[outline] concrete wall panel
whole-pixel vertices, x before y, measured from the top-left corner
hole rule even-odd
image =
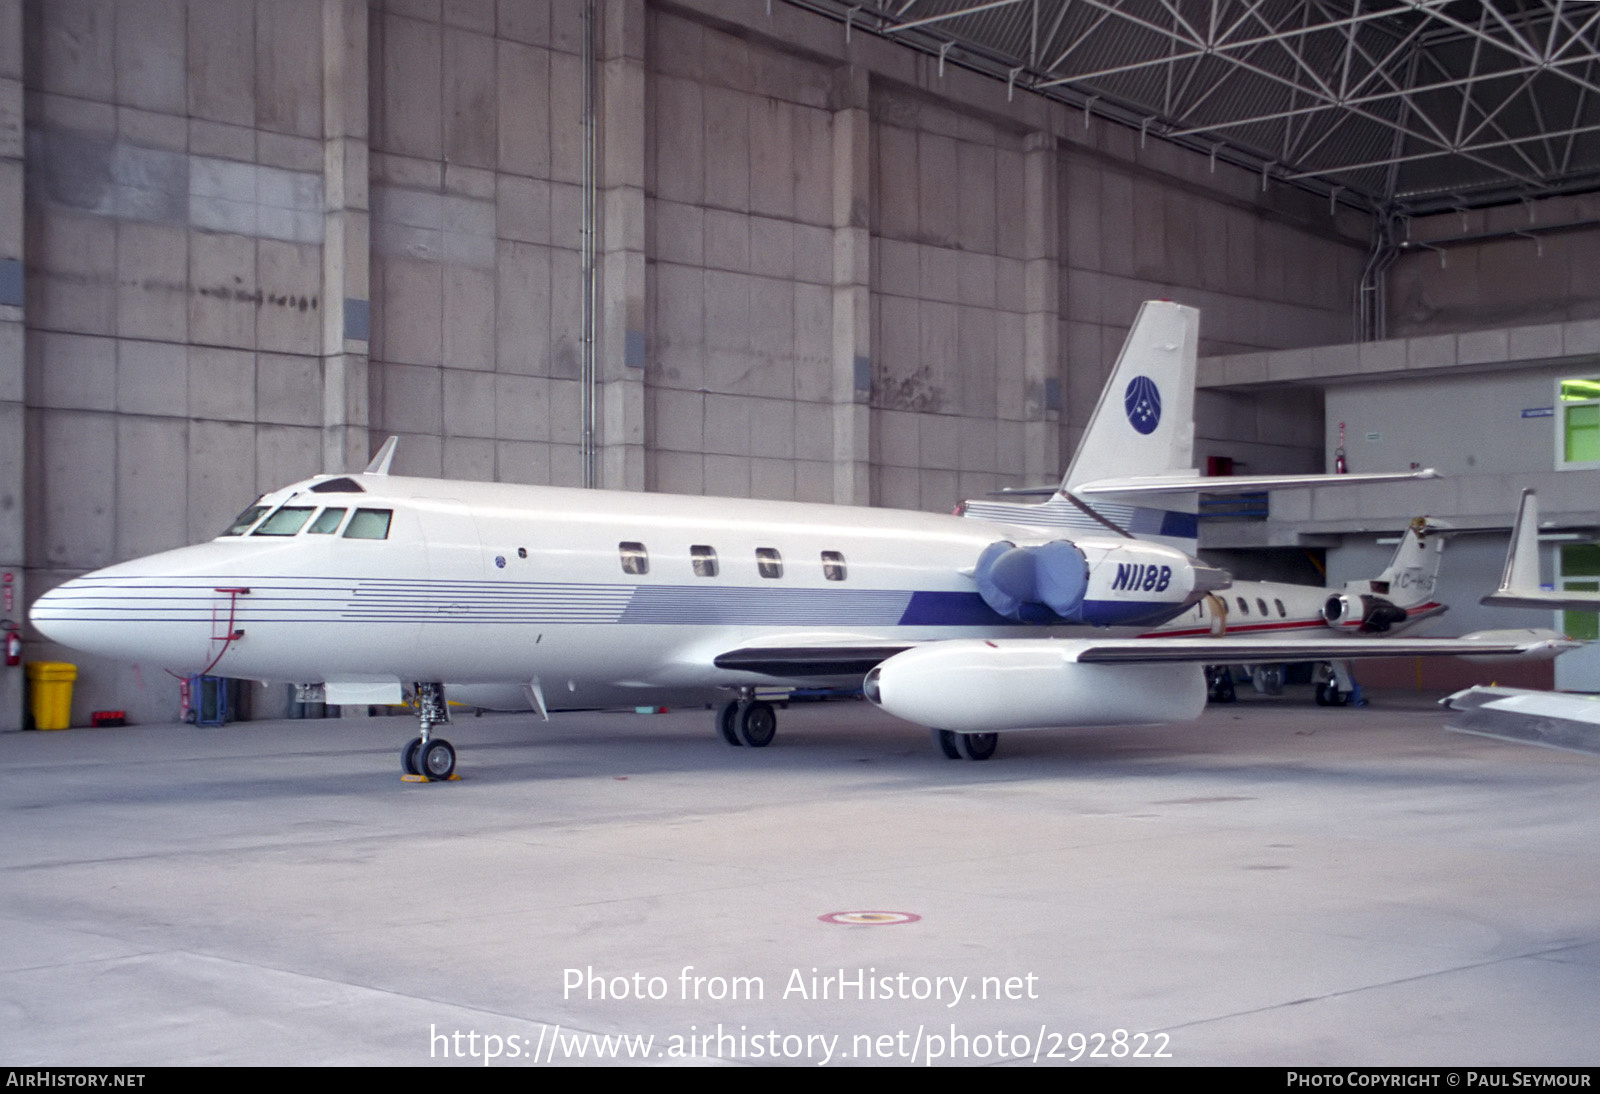
[[[485,167],[495,167],[498,147],[497,122],[498,108],[495,77],[497,48],[493,38],[484,34],[452,29],[443,34],[442,79],[443,100],[442,113],[444,155],[449,163]]]
[[[501,170],[531,176],[548,177],[550,169],[550,63],[548,51],[501,40],[496,51],[497,122],[498,165]]]
[[[116,334],[122,338],[153,339],[181,343],[187,340],[188,306],[188,241],[182,228],[124,222],[116,226]]]
[[[382,16],[382,125],[376,135],[384,150],[438,161],[442,151],[441,56],[442,30],[438,25],[391,14]]]
[[[190,346],[188,356],[188,413],[190,417],[245,422],[256,421],[256,354],[252,351],[203,346]]]
[[[187,425],[178,419],[122,417],[116,423],[115,502],[116,558],[132,558],[188,545],[187,496],[185,477],[188,442]]]
[[[84,410],[113,410],[116,403],[116,342],[112,339],[37,330],[26,340],[27,388],[30,403],[37,406]]]
[[[116,408],[120,414],[172,416],[181,418],[187,416],[188,365],[188,345],[123,339],[116,342]]]
[[[255,46],[256,17],[253,3],[239,3],[234,0],[190,0],[188,7],[188,113],[193,117],[245,127],[251,127],[256,119],[255,84],[256,51]]]
[[[115,40],[116,12],[112,6],[93,0],[64,0],[54,3],[27,7],[29,47],[28,69],[35,84],[51,92],[102,102],[113,101],[115,84]]]
[[[102,413],[38,408],[29,415],[29,448],[35,458],[29,469],[31,506],[27,531],[28,553],[32,565],[85,571],[115,562],[116,432],[109,417]]]
[[[256,125],[264,130],[318,138],[322,133],[322,0],[272,0],[256,4],[255,36]]]

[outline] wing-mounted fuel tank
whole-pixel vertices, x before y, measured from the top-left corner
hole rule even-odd
[[[1324,603],[1323,616],[1326,623],[1334,629],[1344,631],[1351,630],[1365,634],[1383,633],[1409,619],[1407,610],[1380,596],[1343,593],[1330,595]]]
[[[1154,625],[1176,616],[1213,590],[1229,587],[1229,576],[1175,549],[1140,541],[1080,544],[1061,539],[1027,546],[1004,540],[990,544],[981,554],[973,573],[981,597],[998,615],[1021,622],[1043,624],[1075,623],[1102,626]]]
[[[958,732],[987,732],[1036,728],[1158,724],[1196,719],[1206,706],[1206,685],[1200,664],[1082,664],[1077,658],[1086,643],[1052,639],[1010,639],[1001,641],[957,640],[927,644],[899,653],[872,669],[863,683],[867,698],[893,715],[915,723]]]

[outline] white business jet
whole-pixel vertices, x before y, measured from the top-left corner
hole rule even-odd
[[[402,749],[402,770],[433,780],[451,776],[456,752],[433,728],[449,720],[447,695],[474,706],[558,711],[721,699],[715,722],[728,743],[761,748],[773,739],[777,717],[757,686],[859,686],[889,713],[932,727],[946,755],[987,759],[1001,729],[1146,724],[1196,718],[1206,699],[1200,663],[1216,659],[1214,641],[1136,637],[1230,584],[1227,575],[1193,558],[1196,487],[1218,482],[1169,472],[1191,462],[1198,313],[1169,302],[1143,305],[1063,487],[1050,501],[996,520],[799,503],[640,494],[391,476],[392,437],[362,474],[319,476],[261,497],[214,541],[108,567],[57,586],[34,603],[31,622],[49,638],[82,651],[171,669],[316,686],[329,704],[393,704],[414,696],[422,732]],[[1239,639],[1242,659],[1306,660],[1377,653],[1377,644]],[[1328,482],[1318,475],[1227,479],[1235,491]],[[1460,643],[1402,641],[1403,653],[1459,652]],[[1346,483],[1432,475],[1337,476]]]
[[[1228,591],[1204,597],[1193,609],[1149,632],[1152,637],[1212,636],[1230,638],[1260,635],[1325,634],[1328,629],[1350,636],[1391,635],[1446,612],[1448,606],[1434,598],[1447,525],[1418,516],[1405,529],[1387,566],[1376,577],[1346,581],[1339,589],[1281,582],[1235,581]],[[1318,705],[1344,706],[1355,692],[1354,676],[1346,662],[1318,664],[1314,692]],[[1229,664],[1207,669],[1212,701],[1230,702],[1235,698],[1233,674]],[[1256,689],[1278,695],[1283,683],[1283,665],[1248,665]]]

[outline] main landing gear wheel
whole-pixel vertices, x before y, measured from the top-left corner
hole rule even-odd
[[[743,745],[754,748],[766,747],[773,740],[776,730],[776,717],[774,709],[770,704],[759,701],[740,704],[736,717],[737,736]]]
[[[1237,696],[1231,668],[1227,666],[1213,666],[1206,669],[1206,676],[1209,702],[1231,703],[1236,701]]]
[[[417,773],[431,780],[440,781],[449,779],[455,769],[456,757],[453,747],[447,740],[437,738],[420,745],[416,754]]]
[[[997,749],[998,741],[998,733],[960,733],[955,735],[958,750],[963,758],[974,761],[986,760],[992,757]]]
[[[1284,670],[1282,665],[1257,665],[1252,668],[1252,685],[1257,692],[1271,696],[1281,695],[1284,683]]]
[[[1329,680],[1317,685],[1315,695],[1317,706],[1345,706],[1349,701],[1349,693],[1340,690],[1336,680]]]
[[[403,775],[419,775],[420,771],[417,764],[417,753],[424,742],[420,736],[408,742],[402,749],[400,754],[401,760],[401,767]]]
[[[954,760],[962,758],[956,742],[957,735],[951,731],[934,729],[930,731],[935,746],[947,759]]]
[[[742,745],[736,727],[739,705],[739,700],[731,700],[717,709],[715,714],[717,728],[720,735],[729,745],[737,747]]]

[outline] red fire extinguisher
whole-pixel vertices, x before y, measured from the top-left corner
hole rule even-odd
[[[1345,442],[1345,430],[1347,425],[1343,422],[1339,422],[1339,439],[1335,454],[1335,463],[1334,472],[1339,475],[1348,473]]]
[[[22,658],[22,645],[19,630],[13,627],[6,631],[5,644],[5,666],[19,666]]]

